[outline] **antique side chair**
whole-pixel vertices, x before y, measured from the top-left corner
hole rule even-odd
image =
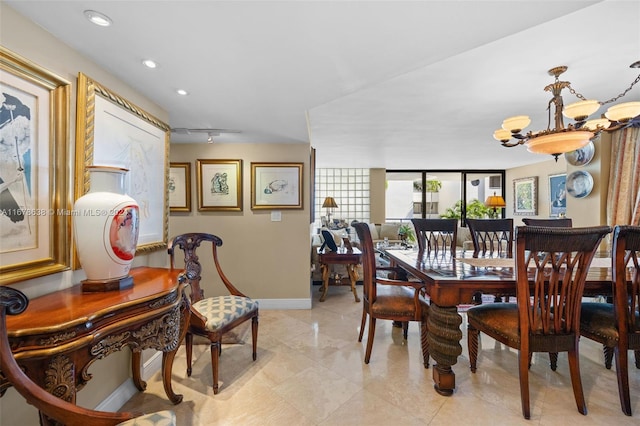
[[[222,239],[215,235],[204,233],[186,233],[175,237],[169,242],[168,249],[171,268],[175,268],[175,248],[183,249],[186,277],[191,286],[191,321],[185,339],[187,362],[187,374],[191,377],[192,369],[193,334],[205,337],[210,341],[214,394],[218,394],[218,378],[219,356],[221,352],[222,336],[245,321],[251,320],[253,357],[254,362],[256,358],[259,308],[258,302],[246,296],[237,289],[224,274],[218,260],[217,249],[223,244]],[[215,267],[220,279],[228,291],[229,295],[209,297],[205,297],[200,284],[201,280],[202,266],[195,250],[204,242],[210,242],[212,247],[212,254]]]
[[[467,310],[469,359],[471,371],[476,373],[479,333],[483,332],[499,342],[518,350],[518,358],[522,411],[525,418],[530,419],[529,370],[532,352],[546,352],[551,353],[568,352],[569,367],[575,401],[579,412],[586,415],[587,411],[579,369],[580,306],[589,266],[602,238],[611,231],[611,227],[564,228],[523,226],[516,229],[516,285],[517,303],[499,303],[476,306]]]
[[[148,425],[167,426],[176,424],[175,414],[169,410],[146,414],[130,412],[108,412],[92,410],[81,407],[55,396],[39,386],[29,378],[17,363],[10,348],[6,323],[6,315],[16,315],[21,313],[28,307],[28,299],[23,293],[16,289],[5,286],[0,286],[0,369],[3,375],[11,384],[29,403],[39,410],[42,424],[50,424],[50,419],[61,425],[78,426]]]
[[[582,304],[581,322],[580,329],[581,335],[603,344],[606,368],[610,370],[613,356],[615,355],[616,371],[621,409],[628,416],[632,416],[630,397],[628,367],[628,351],[633,350],[635,354],[635,367],[640,369],[640,263],[639,259],[640,245],[640,226],[615,226],[613,236],[612,275],[613,285],[613,303],[602,303],[590,302]]]
[[[513,219],[465,219],[471,234],[474,250],[473,257],[476,258],[480,256],[485,257],[504,257],[509,258],[513,257]]]
[[[386,267],[376,267],[375,253],[369,227],[365,222],[354,224],[361,245],[363,273],[363,311],[358,341],[362,342],[367,317],[369,317],[369,326],[368,337],[364,361],[366,365],[370,361],[377,319],[383,319],[406,323],[410,321],[420,322],[421,344],[424,367],[429,368],[429,354],[427,336],[427,323],[429,308],[424,292],[424,284],[420,282],[393,280],[376,276],[376,270],[390,270]]]

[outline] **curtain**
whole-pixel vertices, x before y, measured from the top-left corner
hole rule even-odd
[[[640,225],[640,128],[630,127],[613,133],[611,144],[611,158],[610,177],[607,198],[607,222],[609,226],[620,225]]]

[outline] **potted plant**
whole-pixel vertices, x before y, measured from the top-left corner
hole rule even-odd
[[[405,245],[407,241],[410,242],[416,242],[414,229],[408,224],[401,224],[398,229],[398,236],[401,241],[402,241]]]

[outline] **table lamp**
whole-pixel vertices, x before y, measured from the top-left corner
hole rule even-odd
[[[327,208],[327,221],[329,228],[331,225],[331,218],[330,220],[331,213],[331,209],[333,208],[337,208],[338,206],[336,202],[333,197],[326,197],[322,205],[322,208]]]
[[[506,203],[503,197],[498,195],[494,192],[493,196],[488,196],[484,204],[488,207],[494,208],[493,209],[491,217],[492,218],[496,218],[498,217],[497,210],[498,208],[502,208],[506,207]]]

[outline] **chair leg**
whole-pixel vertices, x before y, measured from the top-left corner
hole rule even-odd
[[[518,353],[519,373],[519,377],[521,397],[522,412],[525,419],[530,419],[530,404],[529,383],[528,378],[530,358],[530,351],[524,351],[521,349]]]
[[[614,351],[616,366],[616,371],[621,408],[624,414],[628,416],[632,415],[629,386],[628,369],[628,350],[621,350],[617,346]]]
[[[550,367],[552,371],[556,371],[557,369],[558,352],[549,352]]]
[[[477,358],[479,342],[479,330],[468,324],[467,331],[467,335],[470,366],[471,372],[474,373],[476,372],[477,362]]]
[[[614,348],[603,345],[603,351],[606,369],[611,369],[613,357],[614,355]]]
[[[213,383],[213,389],[214,395],[218,393],[218,370],[219,358],[221,346],[221,341],[211,342],[210,348],[211,354],[212,367]]]
[[[259,319],[257,313],[252,319],[252,346],[253,348],[252,355],[254,362],[257,358],[257,343]]]
[[[570,373],[574,395],[578,411],[583,415],[587,415],[587,409],[583,391],[580,373],[579,362],[578,340],[577,338],[573,349],[568,352],[568,356],[570,371]]]
[[[365,364],[369,363],[372,350],[373,342],[375,334],[376,318],[372,316],[371,318],[370,316],[369,327],[368,337],[365,355]]]
[[[424,317],[420,324],[421,344],[423,359],[423,364],[425,368],[429,368],[429,361],[430,357],[428,337],[428,330],[427,319],[428,318]]]
[[[634,351],[635,359],[635,365],[637,369],[640,369],[640,350],[636,350]]]
[[[363,337],[364,331],[366,324],[366,316],[367,318],[366,307],[365,309],[363,305],[363,309],[362,316],[360,330],[358,340],[358,342],[361,342]]]
[[[187,369],[187,376],[190,377],[192,373],[192,356],[193,338],[193,334],[191,333],[186,333],[185,338],[186,355]]]
[[[402,323],[403,333],[404,340],[407,340],[408,336],[408,329],[409,323],[410,322],[406,321]]]

